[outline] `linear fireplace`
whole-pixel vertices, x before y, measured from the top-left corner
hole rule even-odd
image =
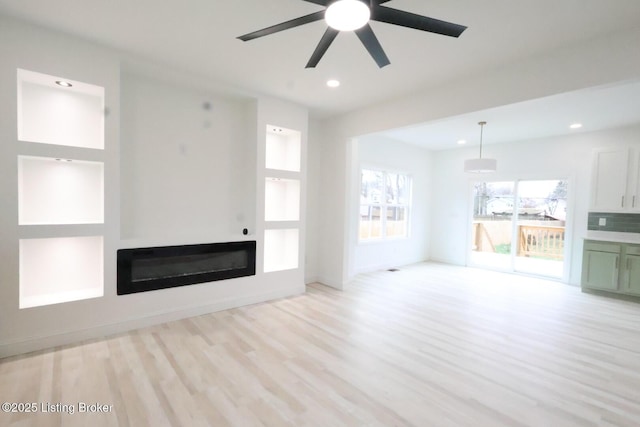
[[[122,249],[117,251],[117,294],[121,295],[214,281],[234,278],[255,275],[256,247],[256,241],[235,242],[174,246],[128,249]]]

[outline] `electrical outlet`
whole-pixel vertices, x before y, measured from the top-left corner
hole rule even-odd
[[[599,222],[598,225],[601,226],[606,226],[606,218],[599,218]]]

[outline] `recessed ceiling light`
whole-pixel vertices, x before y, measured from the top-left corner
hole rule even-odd
[[[328,80],[326,84],[327,84],[328,87],[332,88],[336,88],[340,86],[340,82],[338,80],[332,79],[330,80]]]
[[[57,85],[64,87],[72,87],[72,84],[66,81],[60,80],[59,80],[55,82]]]
[[[583,125],[580,123],[574,123],[569,126],[572,129],[578,129],[582,127]]]
[[[369,21],[371,12],[369,8],[364,2],[356,0],[339,0],[334,2],[326,9],[325,16],[325,20],[329,27],[339,31],[352,31],[361,28]]]
[[[457,143],[459,145],[463,145],[467,143],[467,141],[465,140],[458,140]]]

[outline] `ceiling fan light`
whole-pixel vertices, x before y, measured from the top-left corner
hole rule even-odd
[[[367,24],[370,18],[370,9],[366,4],[358,0],[338,0],[330,5],[325,12],[325,20],[330,27],[339,31],[352,31],[360,28]]]

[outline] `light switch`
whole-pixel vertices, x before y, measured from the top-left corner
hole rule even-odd
[[[599,224],[597,225],[602,226],[606,226],[606,218],[599,218]]]

